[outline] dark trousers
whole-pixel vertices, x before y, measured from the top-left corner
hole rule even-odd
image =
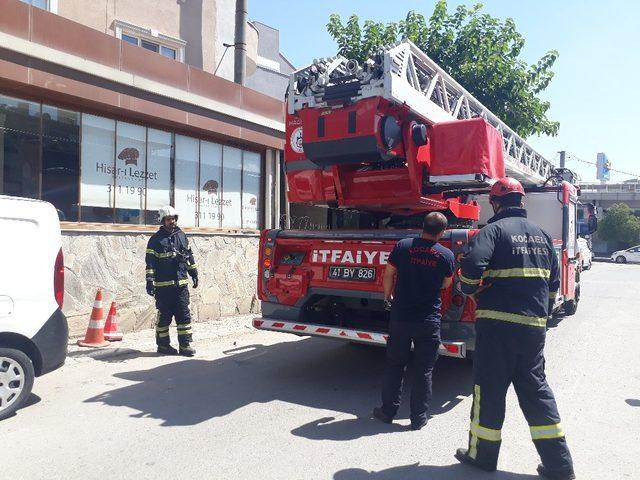
[[[399,318],[403,313],[393,311],[391,315],[387,348],[387,359],[382,390],[382,408],[385,414],[391,417],[395,416],[400,407],[405,369],[410,360],[412,342],[414,347],[413,356],[413,381],[410,400],[411,419],[412,423],[417,423],[427,418],[428,408],[432,393],[432,372],[438,356],[438,348],[440,344],[440,324],[436,322],[410,322]]]
[[[178,341],[180,345],[187,345],[192,342],[191,317],[189,307],[189,291],[187,286],[176,287],[175,286],[158,288],[155,295],[157,312],[156,337],[156,343],[160,346],[170,346],[169,327],[174,316],[177,325],[178,337]]]
[[[474,354],[474,390],[469,438],[469,455],[482,464],[492,468],[496,468],[501,441],[501,431],[505,414],[505,398],[509,385],[513,384],[521,408],[529,425],[532,439],[544,465],[550,470],[561,472],[572,471],[573,467],[572,460],[560,422],[560,418],[553,393],[546,380],[544,355],[545,329],[495,320],[479,319],[476,323],[476,348]]]

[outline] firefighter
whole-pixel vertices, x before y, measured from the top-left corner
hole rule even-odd
[[[386,423],[391,423],[400,406],[404,372],[410,358],[412,343],[414,347],[414,370],[410,404],[412,430],[419,430],[426,425],[432,389],[432,372],[437,359],[440,342],[440,325],[441,289],[451,285],[455,261],[451,251],[438,243],[447,226],[446,216],[438,212],[432,212],[425,217],[422,236],[418,238],[409,238],[399,241],[389,256],[383,279],[385,306],[391,310],[387,351],[387,361],[382,390],[382,406],[373,410],[374,417]]]
[[[546,479],[575,479],[571,456],[565,438],[553,393],[545,378],[544,349],[547,317],[551,314],[560,283],[558,260],[550,236],[540,228],[527,220],[527,213],[522,203],[525,193],[521,184],[513,178],[503,178],[494,184],[490,193],[490,202],[495,214],[473,239],[468,253],[462,258],[460,278],[463,292],[475,296],[477,303],[476,340],[474,356],[474,386],[468,449],[458,449],[455,456],[460,461],[487,471],[495,471],[501,442],[501,430],[505,413],[505,398],[509,385],[513,384],[521,408],[530,427],[531,436],[542,461],[537,472]]]
[[[157,310],[156,339],[158,353],[166,355],[174,355],[178,354],[190,357],[195,355],[195,350],[191,345],[192,340],[191,319],[189,307],[188,274],[192,279],[194,288],[198,287],[198,273],[195,261],[186,236],[182,230],[177,226],[178,214],[172,206],[164,206],[159,211],[160,228],[149,240],[146,252],[146,289],[148,294],[155,297]],[[179,352],[170,344],[169,327],[174,316],[177,325]]]

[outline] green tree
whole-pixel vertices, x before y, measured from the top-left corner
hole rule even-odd
[[[525,42],[521,34],[517,32],[515,23],[510,17],[503,21],[482,12],[482,5],[478,4],[472,7],[458,6],[453,13],[448,13],[446,0],[439,0],[429,20],[412,10],[399,22],[382,23],[366,20],[361,29],[358,15],[351,15],[345,25],[338,14],[331,14],[327,27],[329,33],[337,43],[341,55],[363,61],[382,46],[407,38],[411,40],[489,109],[523,137],[533,134],[557,135],[560,123],[546,118],[550,104],[538,96],[548,86],[554,75],[552,68],[558,57],[558,51],[550,50],[536,63],[530,65],[519,58]]]
[[[636,217],[628,205],[619,203],[609,208],[602,219],[599,223],[597,236],[606,241],[613,241],[620,242],[628,246],[634,245],[640,242],[640,218]]]

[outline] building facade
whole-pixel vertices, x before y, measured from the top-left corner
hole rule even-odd
[[[0,18],[0,194],[39,198],[54,203],[63,227],[66,274],[65,310],[74,335],[84,331],[96,288],[104,288],[106,298],[119,302],[121,322],[126,331],[151,326],[156,315],[153,303],[144,290],[144,254],[148,238],[157,228],[157,208],[172,203],[180,213],[179,223],[190,236],[201,273],[201,287],[193,292],[193,310],[197,321],[256,311],[255,274],[259,228],[276,225],[284,210],[280,161],[284,132],[282,101],[212,74],[220,62],[216,25],[224,18],[233,21],[235,11],[219,10],[216,0],[152,1],[99,0],[90,4],[79,0],[1,0],[3,14]]]
[[[267,25],[254,21],[251,26],[258,32],[257,52],[256,52],[255,69],[252,74],[247,76],[246,84],[248,87],[266,94],[280,100],[284,99],[288,85],[290,76],[296,68],[280,53],[279,31]]]

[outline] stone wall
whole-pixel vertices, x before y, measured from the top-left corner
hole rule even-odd
[[[105,314],[112,300],[117,301],[120,326],[124,333],[152,327],[155,320],[156,312],[153,300],[145,291],[145,250],[150,234],[90,232],[63,232],[63,250],[65,257],[65,290],[64,311],[69,321],[71,336],[82,335],[86,329],[97,288],[103,288]],[[194,321],[206,321],[229,315],[256,313],[259,308],[256,292],[256,271],[258,251],[258,236],[216,234],[218,235],[188,235],[199,270],[199,288],[191,291],[191,310]]]

